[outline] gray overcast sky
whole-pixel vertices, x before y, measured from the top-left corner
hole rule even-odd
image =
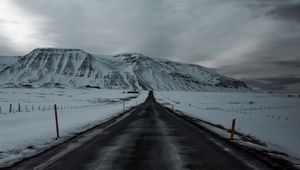
[[[0,55],[22,55],[38,47],[53,47],[80,48],[91,53],[108,54],[114,54],[124,52],[140,52],[146,55],[189,63],[194,63],[213,68],[229,76],[242,79],[247,83],[258,89],[270,91],[289,91],[300,92],[300,0],[53,0],[49,1],[43,0],[0,0]]]

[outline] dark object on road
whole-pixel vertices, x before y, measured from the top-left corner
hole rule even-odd
[[[139,91],[127,91],[128,94],[139,94]]]

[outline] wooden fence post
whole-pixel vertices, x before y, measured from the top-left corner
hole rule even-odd
[[[125,110],[125,98],[123,98],[123,113]]]
[[[56,131],[56,136],[57,134],[56,141],[59,137],[59,131],[58,120],[57,111],[57,107],[55,103],[54,105],[55,117]]]
[[[9,113],[13,112],[12,111],[12,104],[10,104]]]
[[[231,135],[230,138],[232,141],[234,139],[235,129],[236,120],[235,117],[232,121]]]
[[[21,112],[21,106],[19,102],[18,105],[18,112]]]

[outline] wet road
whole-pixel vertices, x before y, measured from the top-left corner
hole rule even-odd
[[[239,170],[256,169],[265,169],[264,165],[257,161],[246,153],[202,128],[197,127],[194,125],[171,113],[160,105],[156,103],[152,93],[150,93],[145,103],[140,106],[137,110],[121,121],[103,132],[99,135],[82,146],[69,153],[45,169],[51,169],[55,170],[64,169],[70,169],[114,170],[125,169],[136,170],[149,169],[158,170],[195,169],[235,169]]]

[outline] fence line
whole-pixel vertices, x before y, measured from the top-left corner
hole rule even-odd
[[[0,106],[0,113],[10,113],[14,114],[18,112],[18,113],[27,112],[31,112],[38,111],[42,112],[47,111],[51,111],[55,109],[52,107],[51,106],[53,105],[45,104],[38,105],[30,104],[14,103],[10,103],[7,107],[3,106],[4,105]],[[87,104],[83,105],[57,105],[57,110],[72,110],[83,109],[100,106],[102,105],[96,104],[90,105]]]

